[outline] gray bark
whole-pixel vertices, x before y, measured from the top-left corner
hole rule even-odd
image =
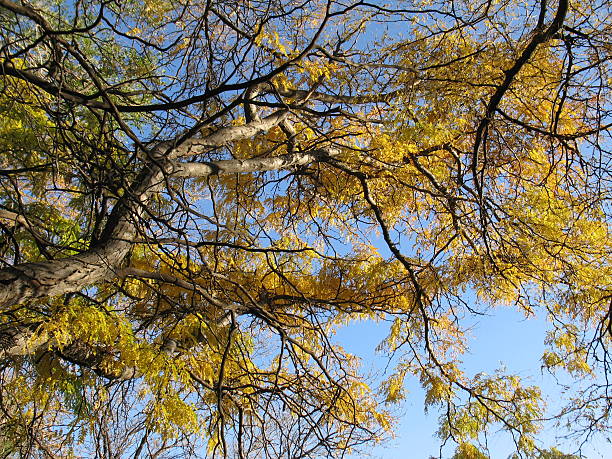
[[[223,127],[201,138],[194,138],[186,140],[179,145],[175,145],[174,142],[161,142],[155,149],[159,157],[171,159],[188,156],[192,156],[208,152],[212,149],[222,147],[236,141],[249,138],[268,131],[272,128],[279,125],[288,118],[289,112],[282,110],[270,115],[262,119],[258,119],[244,125]]]
[[[114,240],[88,251],[59,260],[31,263],[26,263],[0,270],[0,305],[4,308],[12,305],[26,302],[30,300],[47,296],[55,296],[77,291],[88,285],[107,279],[113,278],[116,269],[127,255],[130,245],[127,241]]]
[[[287,154],[273,157],[248,159],[242,160],[223,160],[211,162],[200,162],[174,163],[172,167],[172,171],[171,175],[177,177],[204,177],[214,175],[248,173],[282,170],[298,166],[303,166],[320,160],[326,157],[332,157],[336,155],[337,151],[332,149],[325,150],[321,149],[313,152]]]

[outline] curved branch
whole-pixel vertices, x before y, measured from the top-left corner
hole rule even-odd
[[[280,88],[275,87],[275,92],[284,97],[299,99],[309,99],[331,104],[341,104],[360,105],[374,103],[387,103],[406,92],[404,88],[380,94],[354,95],[338,95],[322,93],[317,91],[313,92],[305,90]]]
[[[479,124],[476,131],[473,152],[472,169],[477,190],[481,194],[482,192],[477,173],[478,153],[483,140],[486,136],[486,132],[492,117],[497,109],[503,97],[510,87],[515,78],[523,67],[529,60],[540,44],[544,43],[554,37],[557,32],[561,29],[567,13],[569,5],[568,0],[559,0],[559,4],[554,18],[551,24],[544,30],[542,21],[539,22],[530,41],[525,48],[512,67],[504,71],[505,76],[503,82],[499,85],[487,104],[485,115]],[[546,2],[543,3],[540,17],[543,18],[545,14],[545,8]]]

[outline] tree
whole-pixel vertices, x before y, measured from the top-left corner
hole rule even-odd
[[[384,438],[393,426],[388,407],[402,398],[405,377],[418,378],[426,392],[426,404],[440,408],[440,438],[457,444],[457,456],[485,457],[484,434],[499,426],[513,436],[519,455],[543,451],[536,438],[545,416],[541,391],[506,373],[468,375],[460,368],[468,319],[507,303],[529,315],[546,314],[552,324],[542,365],[551,372],[564,371],[583,384],[556,419],[569,424],[567,434],[588,436],[609,430],[609,346],[612,335],[610,95],[611,28],[608,2],[397,1],[387,4],[330,0],[57,2],[0,0],[1,25],[0,144],[2,151],[0,202],[1,257],[0,282],[0,441],[4,452],[36,456],[88,453],[106,457],[210,454],[214,457],[334,457]],[[360,375],[358,361],[332,341],[337,328],[363,318],[390,325],[380,351],[402,358],[377,391]]]

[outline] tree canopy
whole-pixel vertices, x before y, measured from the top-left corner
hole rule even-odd
[[[335,457],[368,448],[393,432],[393,404],[401,402],[407,378],[419,380],[426,393],[426,405],[440,412],[439,438],[459,458],[487,457],[486,433],[502,429],[513,438],[518,457],[566,457],[537,437],[547,420],[559,421],[565,434],[583,440],[610,431],[610,344],[612,339],[611,106],[612,11],[609,1],[396,0],[387,3],[343,0],[103,0],[0,0],[0,455],[43,457],[134,457],[199,456],[249,458]],[[550,321],[542,367],[573,387],[561,411],[547,412],[541,389],[507,372],[469,374],[461,365],[473,319],[505,305]],[[381,358],[396,357],[385,379],[377,388],[360,371],[360,362],[332,338],[337,329],[360,320],[375,321],[389,333],[379,347]]]

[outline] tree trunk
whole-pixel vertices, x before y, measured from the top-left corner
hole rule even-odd
[[[0,304],[2,308],[47,296],[55,296],[77,291],[88,285],[115,277],[115,273],[128,253],[131,245],[129,241],[115,239],[86,252],[57,260],[22,264],[0,270]]]

